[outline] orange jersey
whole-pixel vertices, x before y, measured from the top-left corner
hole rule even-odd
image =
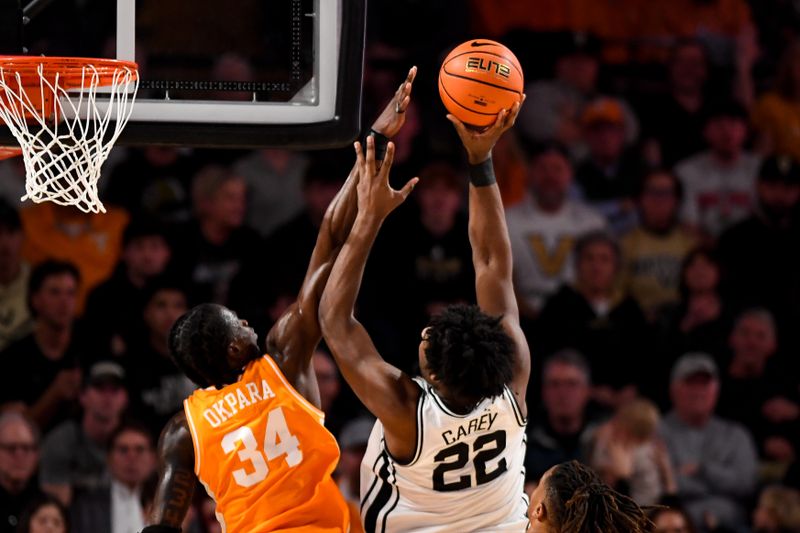
[[[324,414],[313,406],[291,386],[273,360],[267,355],[247,365],[240,380],[219,390],[212,387],[196,391],[183,403],[194,443],[195,472],[217,505],[217,517],[227,533],[256,533],[277,531],[299,533],[349,531],[349,514],[346,502],[331,477],[339,458],[339,448],[334,438],[323,426]]]

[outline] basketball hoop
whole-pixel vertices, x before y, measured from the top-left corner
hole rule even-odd
[[[4,122],[19,143],[26,171],[26,193],[21,200],[29,199],[36,203],[51,201],[61,205],[73,205],[85,212],[106,212],[98,196],[97,184],[102,166],[131,115],[139,81],[136,62],[118,60],[54,57],[0,56],[0,123]],[[5,147],[0,147],[0,154],[16,155]]]

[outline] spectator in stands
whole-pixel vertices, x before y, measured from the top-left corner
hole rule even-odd
[[[585,454],[594,426],[595,417],[589,408],[591,389],[591,376],[588,364],[583,356],[572,350],[564,350],[549,357],[543,364],[541,396],[543,410],[532,417],[527,430],[528,438],[525,463],[527,483],[537,483],[543,474],[554,465],[574,459],[585,460]]]
[[[800,491],[786,487],[776,485],[767,487],[761,492],[757,506],[753,513],[752,527],[755,533],[800,533]]]
[[[684,189],[684,200],[681,215],[682,221],[695,227],[711,237],[718,237],[725,229],[749,216],[755,205],[755,185],[761,158],[743,149],[747,134],[747,113],[741,105],[730,101],[711,105],[707,115],[704,131],[708,149],[678,163],[674,170],[682,181]]]
[[[671,396],[673,408],[662,423],[662,433],[677,473],[678,493],[689,514],[696,524],[705,524],[710,520],[737,531],[747,531],[742,527],[746,522],[745,503],[755,489],[757,470],[757,453],[751,437],[745,428],[736,423],[718,417],[714,414],[719,393],[719,382],[717,366],[708,354],[690,353],[683,356],[676,362],[671,375]]]
[[[144,290],[148,282],[156,276],[163,274],[167,267],[171,256],[171,251],[164,228],[153,220],[132,220],[125,230],[123,237],[122,257],[112,277],[95,288],[90,294],[84,319],[93,334],[93,340],[101,353],[110,353],[115,356],[121,355],[134,336],[140,332]],[[125,301],[125,305],[118,304]]]
[[[298,214],[280,226],[256,250],[256,258],[243,263],[241,270],[232,282],[229,306],[233,308],[257,330],[268,330],[286,307],[294,301],[300,288],[326,209],[340,188],[342,182],[349,174],[352,164],[349,154],[346,164],[338,152],[337,155],[317,155],[308,166],[303,177],[303,186],[302,190],[304,207]]]
[[[666,305],[661,313],[660,324],[662,337],[659,343],[663,356],[661,362],[666,366],[660,367],[659,375],[668,375],[677,356],[690,351],[701,351],[713,354],[717,359],[721,359],[726,350],[731,321],[730,306],[726,305],[723,293],[723,278],[717,252],[709,246],[701,245],[691,250],[687,255],[681,267],[679,292],[681,301],[674,305]],[[665,381],[663,389],[667,389]]]
[[[677,490],[674,474],[666,448],[657,433],[661,416],[657,407],[648,400],[637,399],[621,406],[610,420],[600,426],[594,434],[587,463],[598,472],[606,483],[618,491],[631,497],[640,505],[647,506],[657,504],[666,494],[674,494]]]
[[[755,57],[743,57],[743,48],[756,46],[756,34],[746,0],[675,0],[668,5],[659,2],[651,3],[649,17],[655,21],[656,27],[662,35],[678,38],[695,38],[706,47],[714,64],[721,66],[747,66],[748,60],[750,67]],[[746,50],[751,55],[756,52]]]
[[[77,496],[71,507],[71,520],[73,533],[123,532],[139,532],[144,526],[145,518],[140,497],[143,484],[154,471],[156,463],[152,436],[146,428],[134,423],[128,423],[119,427],[110,439],[107,458],[111,481],[110,486],[100,488]]]
[[[0,354],[0,358],[13,367],[15,372],[4,372],[0,378],[0,401],[22,403],[29,409],[29,413],[41,428],[48,429],[65,419],[77,407],[76,402],[80,390],[81,374],[79,363],[84,355],[81,341],[75,327],[77,296],[81,280],[78,271],[72,264],[55,261],[45,261],[34,268],[31,274],[28,292],[30,309],[34,319],[33,332],[10,345]]]
[[[761,167],[757,184],[758,208],[754,215],[732,227],[721,236],[719,243],[720,258],[742,304],[749,306],[763,306],[773,312],[778,322],[779,337],[785,340],[787,351],[796,350],[798,339],[796,323],[800,317],[800,231],[796,219],[796,212],[800,199],[800,166],[791,157],[769,157]]]
[[[248,192],[247,224],[259,232],[262,237],[267,237],[275,230],[298,214],[303,209],[303,177],[309,163],[308,158],[304,153],[290,150],[266,148],[251,152],[234,164],[234,172],[244,178]]]
[[[263,244],[255,231],[244,225],[246,210],[246,184],[243,178],[224,167],[211,165],[201,169],[196,175],[192,184],[192,201],[197,220],[182,228],[173,253],[178,271],[193,283],[192,301],[227,304],[230,285],[235,276],[254,260],[256,255],[263,252]]]
[[[576,168],[576,181],[586,201],[594,208],[605,216],[615,233],[619,234],[629,229],[635,221],[635,213],[632,200],[637,179],[640,173],[638,160],[632,153],[626,152],[625,115],[623,105],[617,98],[599,97],[588,103],[583,112],[581,119],[583,130],[583,136],[588,148],[587,158]]]
[[[4,349],[12,340],[27,333],[30,327],[30,315],[27,303],[27,290],[30,268],[28,264],[22,260],[21,251],[24,238],[19,214],[12,206],[0,199],[0,350]]]
[[[600,51],[599,41],[585,33],[566,33],[559,44],[555,45],[557,57],[553,79],[534,81],[526,87],[527,100],[520,113],[517,126],[528,139],[536,142],[557,141],[569,147],[573,156],[580,158],[587,154],[582,141],[581,118],[586,104],[597,95],[597,83],[600,66],[598,55]],[[631,142],[638,136],[638,124],[635,116],[627,105],[623,103],[626,141]]]
[[[673,47],[668,64],[668,73],[669,93],[648,102],[640,113],[643,123],[643,135],[647,143],[655,142],[661,160],[651,162],[669,168],[677,162],[702,150],[705,145],[702,135],[703,123],[708,105],[706,86],[708,79],[708,60],[705,47],[697,40],[685,40],[678,43]]]
[[[42,489],[57,497],[62,504],[69,505],[76,493],[91,491],[108,484],[106,452],[109,439],[119,424],[123,412],[127,405],[128,397],[124,385],[124,372],[121,366],[112,361],[101,361],[92,365],[80,396],[80,402],[83,412],[80,421],[72,420],[65,421],[50,432],[42,442],[40,476]]]
[[[123,207],[135,218],[142,216],[155,219],[163,223],[186,223],[191,217],[191,180],[196,170],[196,160],[179,148],[166,146],[147,146],[140,149],[130,150],[126,159],[118,164],[109,178],[105,193],[105,199],[110,204]]]
[[[678,223],[678,210],[682,196],[682,186],[674,174],[664,170],[654,170],[645,174],[639,182],[637,195],[639,225],[621,239],[623,262],[623,287],[639,304],[649,319],[654,321],[660,308],[667,304],[676,304],[679,298],[680,271],[682,262],[695,243],[694,237]]]
[[[143,313],[144,329],[140,334],[138,341],[130,346],[128,352],[122,357],[131,393],[131,410],[135,417],[148,425],[152,434],[158,435],[167,421],[178,411],[183,408],[183,400],[191,394],[196,387],[174,364],[169,354],[168,340],[170,330],[179,317],[188,310],[187,295],[185,288],[179,281],[168,277],[154,279],[147,288]]]
[[[22,513],[29,503],[42,496],[35,475],[39,459],[39,430],[33,422],[21,413],[8,411],[0,415],[0,533],[14,533],[19,522]]]
[[[63,505],[57,498],[46,495],[36,499],[27,507],[23,513],[18,526],[15,531],[18,533],[69,533],[69,523],[66,509]]]
[[[474,270],[472,264],[472,250],[469,242],[466,215],[462,212],[465,180],[449,163],[437,162],[426,165],[419,173],[420,181],[415,193],[418,210],[406,219],[400,217],[386,229],[386,234],[375,248],[375,264],[370,272],[380,272],[380,279],[370,279],[367,283],[382,283],[382,288],[388,278],[396,280],[393,313],[395,320],[402,321],[415,331],[419,331],[427,325],[431,317],[439,313],[446,305],[474,301]],[[382,290],[380,302],[366,295],[362,304],[379,313],[385,305],[386,291]]]
[[[737,319],[729,340],[732,356],[724,368],[719,409],[720,415],[740,422],[752,432],[763,458],[787,464],[798,455],[795,446],[800,434],[800,393],[798,378],[778,353],[778,342],[774,319],[771,313],[764,309],[751,309],[742,313]]]
[[[48,201],[23,208],[20,215],[25,236],[23,247],[23,257],[34,266],[49,258],[73,263],[80,273],[81,283],[77,297],[77,312],[79,317],[83,313],[88,293],[111,275],[120,257],[122,246],[122,234],[128,223],[129,218],[126,212],[117,208],[108,207],[106,213],[86,214],[71,206],[60,206]]]
[[[687,513],[680,507],[669,505],[670,506],[656,507],[650,512],[649,517],[655,526],[654,533],[696,533],[696,529]]]
[[[349,173],[351,163],[348,159],[346,164],[336,156],[318,156],[308,167],[303,178],[303,196],[304,208],[296,216],[277,228],[267,241],[267,250],[280,250],[281,256],[280,264],[274,266],[274,282],[284,285],[291,294],[295,295],[302,283],[306,265],[311,255],[323,217],[328,206],[338,192],[343,181]]]
[[[574,285],[563,285],[556,294],[549,299],[537,323],[537,346],[546,354],[567,347],[575,348],[588,358],[593,380],[592,399],[606,407],[614,408],[636,396],[640,364],[647,351],[645,344],[647,329],[646,319],[635,300],[620,293],[617,282],[620,269],[620,251],[615,241],[604,232],[594,232],[581,237],[575,248],[576,279]]]
[[[791,155],[796,160],[800,160],[800,101],[800,40],[795,40],[785,49],[772,90],[767,92],[759,98],[752,111],[752,124],[760,136],[759,143],[764,150],[770,153]]]
[[[584,204],[568,199],[568,195],[572,182],[572,166],[562,145],[548,143],[536,147],[531,157],[530,168],[531,195],[521,203],[507,210],[507,219],[514,260],[514,283],[522,314],[530,320],[537,317],[548,297],[555,293],[562,284],[571,282],[574,277],[573,249],[576,240],[586,233],[604,228],[606,223],[602,217]]]

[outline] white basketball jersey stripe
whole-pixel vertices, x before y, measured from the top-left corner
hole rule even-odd
[[[377,421],[371,434],[361,469],[361,516],[367,533],[414,532],[418,533],[471,532],[524,532],[528,525],[527,513],[528,499],[524,492],[525,421],[511,391],[507,387],[501,396],[483,400],[468,415],[453,413],[423,378],[414,378],[421,390],[417,411],[417,447],[413,460],[405,464],[396,462],[386,448],[382,424]]]

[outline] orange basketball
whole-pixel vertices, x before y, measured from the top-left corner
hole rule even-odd
[[[513,103],[521,100],[524,84],[523,74],[517,58],[508,48],[497,42],[484,39],[477,39],[463,43],[451,51],[442,64],[439,74],[439,90],[440,96],[447,110],[463,122],[474,126],[483,127],[492,124],[500,110],[512,108]]]

